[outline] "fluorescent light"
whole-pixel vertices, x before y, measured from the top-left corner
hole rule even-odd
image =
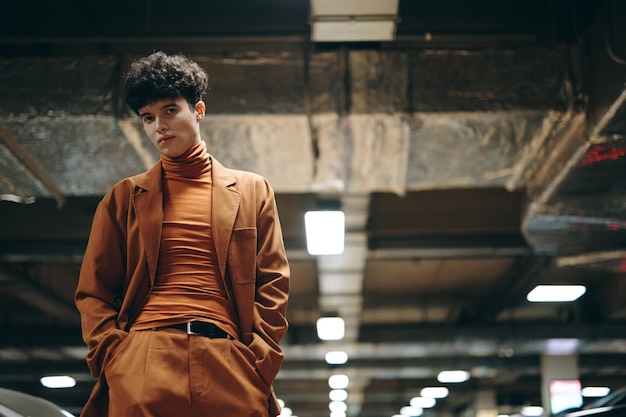
[[[60,410],[62,414],[66,417],[75,417],[74,415],[65,410],[62,409]]]
[[[343,319],[339,317],[323,317],[318,319],[316,325],[318,337],[322,340],[340,340],[344,337],[345,331],[345,324]]]
[[[418,407],[409,406],[405,406],[400,409],[400,414],[404,416],[417,417],[421,416],[423,414],[423,410],[422,409]]]
[[[586,287],[581,285],[539,285],[527,294],[527,300],[531,302],[570,302],[575,300],[582,296],[586,291]]]
[[[399,0],[311,0],[311,36],[314,41],[328,41],[332,42],[351,41],[392,41],[395,37]]]
[[[341,401],[331,401],[329,404],[329,410],[332,412],[341,413],[345,413],[347,410],[347,406],[345,402]]]
[[[40,383],[45,387],[54,389],[63,388],[70,388],[76,386],[76,381],[74,378],[67,376],[45,376],[40,379]]]
[[[579,346],[579,339],[574,339],[559,338],[555,339],[548,339],[546,347],[546,353],[553,355],[565,355],[575,353]]]
[[[521,413],[524,416],[535,417],[540,416],[542,415],[544,411],[543,407],[539,406],[526,406],[522,408]]]
[[[420,391],[420,395],[423,397],[428,397],[438,399],[445,398],[448,396],[449,392],[448,388],[444,387],[425,387]]]
[[[312,23],[312,40],[316,42],[362,41],[392,41],[395,36],[396,24],[395,20],[375,20],[369,21],[353,19],[346,19],[335,21],[317,21]]]
[[[410,405],[414,407],[423,408],[431,408],[435,406],[436,402],[435,398],[429,397],[413,397],[410,401]]]
[[[346,401],[348,396],[348,392],[346,390],[342,389],[334,389],[329,392],[329,399],[332,401]]]
[[[345,225],[345,214],[341,211],[309,211],[305,213],[305,227],[308,253],[312,255],[334,255],[343,253],[344,247]]]
[[[330,413],[330,417],[346,417],[346,413],[345,412],[331,411]]]
[[[442,383],[459,383],[467,381],[470,377],[470,373],[468,371],[456,370],[451,371],[443,371],[438,374],[437,380]]]
[[[609,394],[610,390],[610,388],[606,387],[596,387],[591,386],[587,387],[584,387],[581,392],[583,397],[603,397]]]
[[[13,194],[0,194],[0,201],[8,201],[17,203],[30,204],[34,203],[36,199],[34,198],[36,197],[23,197]]]
[[[349,385],[349,378],[347,375],[341,374],[337,374],[330,376],[328,380],[329,387],[332,389],[346,389]]]
[[[340,1],[334,0],[311,0],[311,15],[325,15],[329,16],[346,15],[393,15],[397,14],[399,0],[344,0]]]
[[[325,358],[326,363],[330,365],[340,365],[345,364],[348,360],[348,355],[346,352],[342,351],[331,351],[326,353]]]
[[[282,407],[279,417],[291,417],[293,414],[292,409],[288,407]]]

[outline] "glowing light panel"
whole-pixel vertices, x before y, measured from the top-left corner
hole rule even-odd
[[[345,214],[341,211],[310,211],[305,213],[305,227],[308,253],[312,255],[334,255],[343,253],[344,247],[345,225]]]
[[[527,300],[531,302],[569,302],[574,301],[583,295],[586,291],[586,287],[581,285],[537,285],[533,290],[528,293]]]

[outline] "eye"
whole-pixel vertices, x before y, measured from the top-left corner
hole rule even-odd
[[[147,115],[142,118],[143,123],[149,123],[153,121],[154,119],[154,117],[150,115]]]

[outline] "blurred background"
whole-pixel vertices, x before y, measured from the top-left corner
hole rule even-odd
[[[104,2],[0,0],[0,387],[45,398],[78,415],[94,383],[88,372],[73,296],[94,210],[104,193],[118,180],[149,169],[160,158],[120,96],[121,77],[133,60],[156,50],[190,55],[208,70],[211,87],[201,131],[210,153],[228,167],[254,171],[268,178],[276,193],[292,275],[284,364],[274,386],[289,415],[304,417],[480,416],[539,415],[586,403],[626,385],[626,114],[626,3],[619,0],[527,0],[523,1],[457,0],[236,0],[221,2],[108,1]],[[322,251],[309,252],[304,217],[310,211],[339,212],[339,240],[321,244]],[[41,377],[67,375],[65,388],[44,387]],[[329,334],[329,323],[339,323],[338,334]],[[424,388],[444,388],[442,395]]]

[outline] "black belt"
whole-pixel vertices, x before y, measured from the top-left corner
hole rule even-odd
[[[211,338],[222,338],[233,339],[233,337],[213,323],[207,322],[195,321],[183,323],[166,326],[157,329],[166,329],[170,328],[184,331],[190,335],[198,335],[205,336]]]

